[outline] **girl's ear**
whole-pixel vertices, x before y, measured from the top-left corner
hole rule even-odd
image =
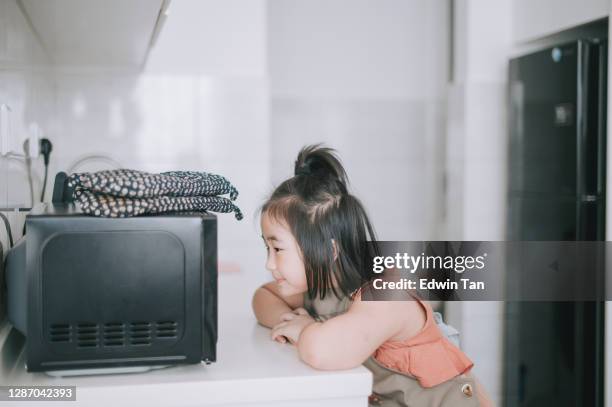
[[[338,256],[338,247],[336,241],[333,239],[331,239],[333,250],[333,260],[334,262],[337,260]]]

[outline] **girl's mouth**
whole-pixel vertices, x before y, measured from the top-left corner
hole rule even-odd
[[[283,278],[278,278],[277,280],[276,278],[276,283],[279,284],[285,281],[285,279]]]

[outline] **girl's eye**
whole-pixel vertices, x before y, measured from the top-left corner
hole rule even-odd
[[[279,252],[284,249],[278,248],[274,248],[272,249],[276,252]],[[265,247],[266,251],[269,251],[270,249],[270,247],[266,245]]]

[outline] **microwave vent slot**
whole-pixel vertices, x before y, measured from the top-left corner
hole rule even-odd
[[[99,331],[97,323],[83,322],[76,325],[76,339],[78,348],[89,348],[98,347],[99,343]]]
[[[104,324],[103,339],[103,343],[104,347],[110,347],[125,346],[125,324],[121,322],[110,322]]]
[[[177,337],[177,321],[159,321],[156,325],[156,337],[160,339],[175,338]]]
[[[129,337],[130,345],[135,346],[151,346],[152,330],[152,326],[151,322],[145,322],[141,321],[139,322],[132,322],[130,325]]]
[[[50,326],[49,335],[51,342],[70,342],[71,336],[71,326],[68,324],[51,324]]]
[[[156,342],[165,343],[169,340],[178,338],[178,322],[170,320],[162,321],[142,321],[126,322],[116,321],[103,323],[81,322],[76,324],[62,323],[54,323],[49,326],[49,336],[51,342],[60,344],[74,341],[76,347],[82,349],[102,347],[107,348],[137,346],[135,347],[150,346]]]

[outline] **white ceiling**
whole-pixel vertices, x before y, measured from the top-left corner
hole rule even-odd
[[[31,23],[51,57],[53,63],[59,66],[74,66],[79,67],[88,66],[118,68],[140,68],[145,60],[147,55],[151,38],[163,0],[18,0]]]

